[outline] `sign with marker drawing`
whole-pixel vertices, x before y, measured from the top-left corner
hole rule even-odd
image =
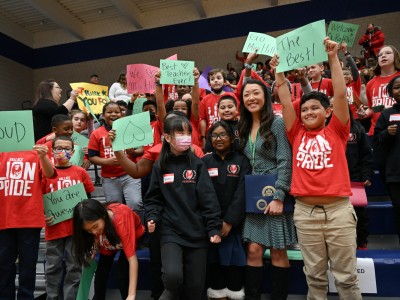
[[[141,93],[154,93],[155,87],[155,81],[154,74],[158,71],[157,67],[145,64],[131,64],[127,66],[127,71],[126,75],[127,79],[127,87],[128,93],[132,94],[137,91]]]
[[[335,41],[339,43],[345,42],[346,43],[348,47],[352,47],[358,30],[359,29],[359,25],[348,23],[343,22],[331,21],[328,28],[327,36],[329,36],[331,40]]]
[[[112,128],[116,131],[116,136],[112,144],[113,151],[118,151],[127,149],[134,148],[146,145],[153,143],[153,135],[152,128],[150,124],[150,117],[149,112],[145,112],[118,119],[113,122]]]
[[[357,274],[359,281],[359,286],[361,293],[368,293],[375,294],[377,293],[376,276],[375,271],[374,262],[372,258],[357,258]],[[328,272],[329,292],[338,293],[334,282],[334,278],[329,269]]]
[[[88,111],[94,114],[101,114],[103,106],[110,101],[108,97],[108,86],[104,86],[95,84],[81,82],[79,83],[70,83],[71,89],[77,89],[79,94],[78,93],[77,102],[80,109],[86,112]],[[90,111],[88,108],[89,105]]]
[[[328,56],[324,46],[323,41],[326,36],[325,31],[325,20],[321,20],[301,27],[278,37],[277,38],[277,51],[280,57],[278,66],[276,72],[282,72],[321,62],[328,60]]]
[[[270,56],[272,57],[277,51],[276,42],[276,38],[273,37],[266,34],[254,32],[249,32],[244,46],[242,52],[251,53],[256,52],[254,51],[258,50],[257,53],[265,55]]]
[[[71,181],[69,186],[65,183],[66,187],[61,189],[54,192],[43,195],[44,206],[44,210],[46,217],[53,216],[53,222],[50,226],[54,225],[61,222],[72,218],[74,208],[77,204],[83,200],[87,199],[87,195],[83,183],[76,183]]]
[[[27,110],[25,111],[1,111],[0,114],[1,125],[0,126],[0,152],[9,152],[18,151],[31,150],[35,143],[34,138],[32,110]]]
[[[88,146],[89,140],[88,138],[75,131],[74,131],[71,137],[72,141],[73,139],[74,144],[76,144],[83,148]]]
[[[185,85],[189,85],[194,86],[194,78],[193,73],[194,65],[194,61],[170,60],[160,60],[160,66],[161,76],[160,83],[164,84]]]

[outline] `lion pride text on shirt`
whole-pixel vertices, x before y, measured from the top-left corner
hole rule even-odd
[[[331,163],[331,159],[332,149],[327,140],[321,135],[317,135],[313,138],[306,139],[306,136],[303,137],[296,156],[297,166],[306,169],[314,170],[326,168],[332,168],[333,164]]]

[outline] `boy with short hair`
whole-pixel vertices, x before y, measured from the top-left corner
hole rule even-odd
[[[45,234],[46,246],[46,291],[48,300],[59,299],[62,293],[64,300],[75,300],[77,295],[82,269],[74,260],[72,249],[72,231],[73,233],[72,218],[53,225],[54,218],[51,216],[46,218]],[[53,176],[42,178],[42,186],[43,194],[50,193],[82,182],[89,198],[90,193],[94,191],[94,187],[89,175],[86,170],[78,166],[72,165],[69,161],[74,152],[74,143],[70,137],[61,135],[55,138],[52,142],[52,152],[54,156],[54,164],[55,170]],[[63,271],[63,260],[65,263],[66,274],[62,285]],[[63,292],[60,291],[63,285]]]
[[[200,121],[200,131],[202,144],[204,150],[206,136],[209,129],[214,123],[220,119],[218,113],[218,102],[221,97],[228,94],[233,96],[236,100],[238,106],[239,106],[239,102],[234,94],[230,92],[226,92],[223,90],[226,79],[226,74],[224,70],[218,68],[209,71],[208,76],[208,82],[211,88],[211,93],[205,96],[200,103],[199,117]]]
[[[307,69],[307,73],[310,79],[311,86],[314,91],[322,92],[328,96],[333,96],[333,90],[332,83],[331,79],[322,77],[322,72],[323,72],[325,67],[324,67],[323,63],[316,63],[318,64],[313,64],[308,66]]]
[[[340,298],[356,300],[361,299],[356,268],[356,227],[357,219],[354,209],[349,200],[351,194],[350,181],[346,158],[346,145],[350,131],[349,112],[346,95],[346,88],[339,60],[337,54],[339,47],[337,43],[325,38],[324,42],[328,55],[332,73],[332,83],[335,96],[333,115],[329,105],[328,96],[320,92],[312,92],[303,96],[300,105],[300,112],[301,120],[299,120],[293,106],[283,73],[278,73],[276,77],[279,87],[278,93],[283,107],[283,116],[288,138],[293,148],[293,174],[291,192],[296,198],[296,205],[294,213],[294,219],[305,265],[304,270],[309,287],[308,299],[326,299],[328,288],[327,266],[329,261],[331,271],[335,278],[335,282]],[[271,60],[271,65],[275,67],[279,64],[277,55]],[[325,126],[326,119],[332,114],[332,118],[327,126]]]

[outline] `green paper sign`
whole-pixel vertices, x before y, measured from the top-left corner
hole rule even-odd
[[[90,266],[86,267],[83,268],[83,270],[82,275],[80,279],[80,283],[77,295],[77,300],[85,300],[89,299],[89,294],[92,281],[94,275],[97,267],[97,263],[95,259],[94,259],[90,262]]]
[[[74,165],[79,166],[81,167],[83,163],[84,159],[84,153],[82,147],[78,145],[74,145],[74,153],[70,160],[70,163]]]
[[[149,112],[144,112],[119,119],[113,122],[112,128],[116,131],[116,137],[112,144],[113,151],[118,151],[137,147],[153,143],[153,137],[152,128],[150,124],[150,119]]]
[[[344,42],[347,43],[347,47],[352,47],[358,30],[359,29],[359,25],[348,23],[343,22],[331,21],[328,28],[327,36],[329,36],[331,40],[338,42],[336,43],[340,43]]]
[[[91,107],[88,103],[88,102],[85,101],[84,104],[85,102],[85,106],[89,111],[92,116],[93,116],[94,120],[96,120],[98,124],[99,122],[99,121],[96,116]],[[82,101],[84,100],[80,98]]]
[[[276,70],[278,73],[322,62],[328,60],[328,58],[323,41],[326,36],[325,31],[325,20],[321,20],[301,27],[286,34],[282,35],[277,38],[277,47],[280,59],[279,64]]]
[[[54,192],[43,195],[44,207],[46,217],[52,216],[54,220],[50,226],[54,225],[61,222],[73,218],[73,210],[76,205],[83,200],[87,199],[87,195],[83,183],[77,183],[79,184],[72,185]]]
[[[17,151],[32,150],[32,148],[35,144],[34,138],[33,123],[32,111],[28,110],[24,111],[1,111],[0,114],[1,125],[0,126],[0,152],[12,152]]]
[[[76,144],[83,148],[83,147],[87,147],[89,142],[89,139],[82,135],[74,131],[71,137],[72,141],[73,139],[74,144]]]
[[[147,102],[147,98],[137,98],[134,103],[133,108],[133,114],[137,114],[142,113],[143,104],[146,100]]]
[[[169,60],[160,60],[160,68],[161,74],[160,83],[164,84],[185,85],[189,85],[194,86],[194,78],[193,73],[194,65],[194,61]]]
[[[251,53],[255,52],[257,50],[257,54],[262,54],[273,57],[272,56],[277,52],[276,42],[276,38],[270,36],[265,34],[254,32],[249,32],[244,46],[242,52]]]

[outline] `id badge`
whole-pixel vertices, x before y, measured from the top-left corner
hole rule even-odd
[[[163,183],[166,184],[173,183],[174,181],[174,173],[170,173],[172,174],[164,174],[163,177]]]
[[[209,168],[208,171],[210,177],[217,177],[218,175],[218,168]]]

